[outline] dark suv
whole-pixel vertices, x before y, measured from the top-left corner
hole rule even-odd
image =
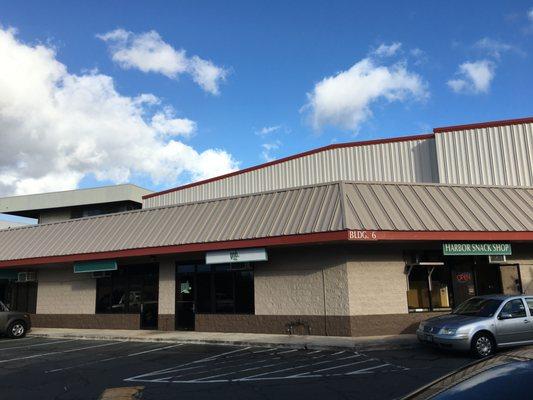
[[[15,311],[10,311],[6,305],[0,301],[0,334],[4,334],[12,338],[21,338],[25,336],[27,332],[31,329],[31,323],[29,314]]]

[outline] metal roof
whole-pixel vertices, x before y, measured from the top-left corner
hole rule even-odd
[[[533,232],[533,188],[474,186],[430,184],[394,184],[372,183],[344,183],[346,218],[347,229],[358,230],[412,231],[430,231],[517,232]]]
[[[0,231],[0,262],[14,260],[100,253],[126,250],[223,242],[356,230],[411,231],[533,232],[533,188],[468,186],[428,184],[401,184],[334,182],[326,184],[308,186],[200,202],[138,210]]]

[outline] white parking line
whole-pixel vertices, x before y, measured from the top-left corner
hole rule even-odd
[[[277,350],[279,348],[268,348],[268,349],[257,351],[252,352],[252,354],[257,354],[266,352],[273,351]]]
[[[298,349],[294,349],[286,351],[275,353],[278,355],[282,354],[286,354],[298,351]]]
[[[315,373],[317,373],[331,370],[345,367],[359,364],[371,361],[375,361],[375,359],[367,359],[363,360],[351,363],[338,365],[331,367],[321,369],[308,372],[303,374],[298,374],[301,375]]]
[[[204,362],[209,361],[215,360],[226,355],[232,354],[244,351],[249,349],[252,347],[247,347],[235,350],[200,359],[198,360],[186,363],[176,366],[168,368],[155,371],[140,375],[124,379],[124,381],[135,381],[139,379],[160,374],[167,373],[172,373],[176,368],[180,368]]]
[[[21,357],[10,359],[4,360],[0,360],[0,363],[4,363],[21,360],[37,358],[46,356],[51,355],[67,353],[85,350],[94,348],[110,346],[120,344],[125,342],[112,342],[114,343],[109,343],[98,345],[72,349],[61,351],[52,352],[40,354],[29,356]]]
[[[135,353],[131,354],[128,354],[127,357],[131,357],[149,353],[163,350],[167,349],[172,348],[183,346],[183,344],[178,344],[176,345],[172,345],[158,348],[140,352]]]
[[[53,373],[73,369],[87,366],[105,362],[111,361],[128,357],[131,357],[140,355],[153,352],[176,347],[183,346],[183,344],[179,344],[177,345],[167,346],[140,352],[119,356],[98,360],[92,361],[71,366],[50,370],[46,370],[45,373]]]
[[[369,371],[373,370],[387,366],[391,365],[387,363],[385,363],[377,366],[367,368],[360,370],[353,371],[345,374],[346,375],[354,375],[359,374],[366,373]]]
[[[23,346],[19,346],[4,348],[0,348],[0,351],[2,351],[14,349],[28,348],[32,347],[43,346],[47,345],[63,343],[76,341],[78,339],[68,339],[70,340],[65,340],[50,342],[41,343],[25,345]]]

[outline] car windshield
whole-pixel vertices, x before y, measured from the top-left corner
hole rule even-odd
[[[0,312],[5,312],[9,311],[9,310],[5,304],[1,301],[0,302]]]
[[[495,313],[502,302],[502,300],[495,299],[479,298],[471,298],[458,306],[453,312],[453,314],[462,315],[484,317],[492,317]]]

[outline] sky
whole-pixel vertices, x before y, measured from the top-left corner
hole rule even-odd
[[[427,133],[435,127],[532,116],[531,97],[533,86],[533,1],[276,1],[6,1],[0,0],[0,197],[130,182],[157,191],[240,169],[328,144]]]

